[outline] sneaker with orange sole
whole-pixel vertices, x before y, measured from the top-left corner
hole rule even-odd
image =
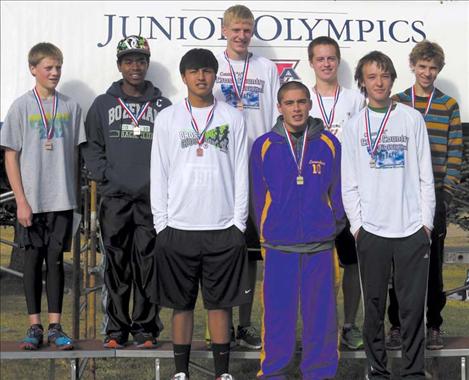
[[[134,335],[134,343],[138,348],[147,349],[151,349],[156,347],[157,343],[156,338],[153,337],[153,334],[146,332],[139,332]]]
[[[103,344],[104,348],[115,349],[119,349],[123,348],[126,344],[128,339],[120,332],[113,332],[105,336],[104,342]]]

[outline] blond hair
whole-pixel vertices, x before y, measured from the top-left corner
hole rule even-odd
[[[223,21],[223,26],[228,26],[232,22],[236,20],[248,21],[254,24],[254,16],[250,9],[243,5],[235,5],[230,7],[224,12]]]
[[[60,49],[54,45],[50,43],[46,42],[42,42],[33,46],[30,50],[28,54],[28,61],[29,65],[34,67],[40,63],[42,59],[48,57],[57,59],[62,65],[63,61],[63,55]]]

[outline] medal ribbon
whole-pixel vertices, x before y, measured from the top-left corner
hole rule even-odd
[[[382,120],[375,139],[374,142],[371,137],[371,125],[369,117],[369,108],[367,107],[365,114],[365,134],[367,142],[370,151],[370,155],[372,158],[375,154],[378,147],[383,134],[390,115],[393,103],[391,102]]]
[[[306,140],[308,129],[308,124],[304,132],[303,139],[303,143],[301,155],[299,164],[298,162],[293,145],[293,144],[290,133],[283,122],[283,127],[285,131],[287,138],[288,143],[292,154],[293,158],[298,170],[298,175],[301,175],[302,172],[303,162],[306,150]]]
[[[138,128],[140,119],[142,118],[148,108],[150,104],[150,101],[146,102],[140,110],[140,112],[136,115],[131,111],[129,107],[121,98],[117,98],[118,101],[123,108],[132,120],[136,128],[137,126]]]
[[[430,108],[435,91],[435,89],[434,87],[430,96],[429,96],[427,104],[425,108],[424,115],[423,114],[424,118],[425,118]],[[411,91],[412,102],[412,106],[415,110],[415,91],[414,87],[416,86],[412,86]]]
[[[322,116],[322,118],[327,129],[330,129],[332,126],[335,114],[335,108],[339,98],[340,92],[340,86],[337,86],[334,95],[334,100],[333,105],[330,111],[329,115],[327,115],[322,99],[322,97],[319,93],[315,86],[315,92],[319,106],[320,111]]]
[[[197,123],[192,113],[192,107],[190,102],[187,97],[185,100],[185,104],[186,108],[190,114],[191,118],[191,123],[192,127],[195,132],[196,133],[199,146],[201,146],[204,142],[205,138],[205,134],[213,118],[216,105],[216,99],[214,99],[214,103],[213,106],[209,112],[207,116],[205,127],[202,131],[203,132],[199,132],[199,128]]]
[[[32,91],[37,103],[40,112],[44,127],[46,131],[46,135],[48,140],[52,139],[54,135],[54,129],[55,123],[58,107],[58,96],[54,93],[53,101],[52,116],[52,122],[50,126],[46,115],[42,101],[35,86]]]
[[[229,67],[231,78],[232,83],[236,94],[239,100],[242,100],[242,98],[246,84],[249,67],[249,62],[250,54],[248,53],[245,59],[242,75],[242,79],[240,84],[238,84],[238,82],[236,78],[236,74],[233,68],[226,52],[225,50],[224,55],[226,60],[227,60]]]

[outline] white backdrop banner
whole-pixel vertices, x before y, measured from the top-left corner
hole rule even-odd
[[[181,56],[192,47],[205,47],[218,54],[226,46],[221,31],[221,22],[224,10],[235,3],[223,1],[198,2],[194,1],[133,1],[129,2],[111,1],[20,1],[1,1],[1,121],[13,100],[34,86],[34,80],[28,71],[27,55],[30,48],[36,43],[45,41],[55,43],[64,53],[63,75],[58,90],[78,100],[86,113],[94,98],[105,91],[113,81],[121,78],[116,66],[116,44],[125,35],[140,34],[149,40],[152,56],[147,78],[162,90],[173,102],[185,96],[185,88],[180,78],[178,67]],[[339,73],[340,82],[347,87],[354,87],[353,74],[357,61],[365,54],[373,50],[381,50],[392,58],[398,74],[393,91],[402,91],[414,82],[408,63],[408,55],[415,44],[425,38],[440,44],[446,52],[446,65],[437,80],[437,86],[443,91],[456,98],[460,104],[462,120],[469,123],[469,2],[439,1],[392,2],[370,1],[240,1],[252,10],[256,18],[256,30],[251,45],[251,50],[276,62],[282,81],[297,79],[312,87],[314,83],[314,74],[308,63],[307,46],[310,40],[321,35],[328,35],[338,40],[343,55]]]

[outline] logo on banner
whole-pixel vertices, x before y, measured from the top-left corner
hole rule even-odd
[[[280,83],[282,84],[294,80],[301,80],[301,79],[295,70],[300,60],[279,60],[273,59],[275,60],[271,60],[276,64],[278,73],[280,78]]]

